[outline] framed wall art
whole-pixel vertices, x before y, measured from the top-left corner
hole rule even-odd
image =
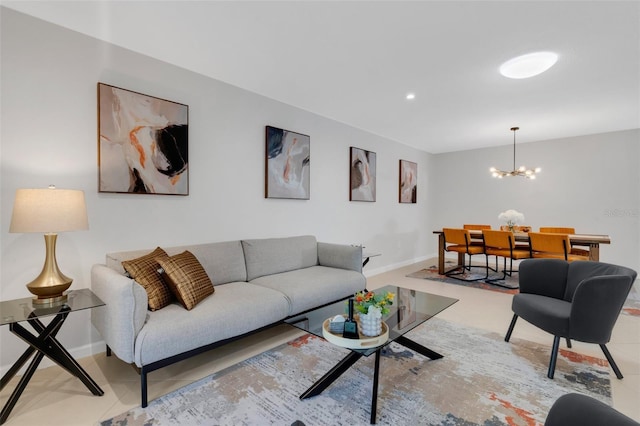
[[[399,203],[417,203],[417,163],[404,160],[399,160]]]
[[[367,201],[372,202],[376,201],[376,153],[351,146],[350,151],[350,201]]]
[[[98,136],[99,192],[160,194],[171,195],[189,195],[188,165],[188,106],[178,103],[142,94],[102,83],[98,83]]]
[[[270,126],[266,126],[265,184],[265,198],[301,199],[306,200],[310,199],[310,136]]]

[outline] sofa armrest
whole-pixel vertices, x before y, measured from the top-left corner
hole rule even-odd
[[[343,245],[318,242],[318,261],[321,266],[325,266],[362,272],[362,247],[360,246]]]
[[[106,343],[117,356],[124,361],[130,363],[134,362],[134,348],[136,337],[140,331],[146,319],[148,303],[148,298],[144,288],[131,279],[102,264],[97,264],[92,267],[91,274],[91,284],[92,290],[106,305],[92,310],[91,321]]]

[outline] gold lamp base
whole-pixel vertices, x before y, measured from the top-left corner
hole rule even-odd
[[[46,306],[58,305],[66,302],[68,296],[64,293],[71,285],[74,280],[66,276],[60,271],[57,264],[55,251],[57,236],[55,233],[48,233],[44,235],[46,248],[46,253],[45,262],[42,270],[38,277],[28,284],[26,286],[29,291],[36,296],[33,300],[33,305]]]

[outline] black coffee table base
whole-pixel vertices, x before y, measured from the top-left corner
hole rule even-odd
[[[300,396],[300,399],[306,399],[320,394],[363,356],[365,354],[358,352],[352,351],[346,356],[321,378],[316,382]],[[375,425],[376,421],[377,403],[380,356],[382,350],[390,342],[378,348],[375,352],[375,361],[373,382],[370,423]],[[424,356],[433,360],[444,358],[442,355],[418,343],[403,336],[398,336],[394,341]]]

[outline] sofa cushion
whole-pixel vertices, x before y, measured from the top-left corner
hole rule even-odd
[[[185,251],[172,257],[164,256],[156,259],[164,271],[162,275],[164,277],[172,292],[185,309],[190,310],[207,297],[214,293],[214,288],[211,281],[201,265],[194,255],[190,251]]]
[[[248,333],[265,326],[273,324],[285,318],[289,310],[289,304],[282,293],[243,282],[235,282],[216,287],[215,295],[207,298],[189,312],[177,304],[172,304],[161,310],[148,313],[147,321],[135,340],[135,363],[138,367],[219,341]]]
[[[322,266],[312,266],[312,267],[261,277],[251,281],[252,284],[277,290],[285,295],[290,304],[291,308],[288,315],[295,315],[313,308],[348,297],[365,288],[367,279],[359,272]]]
[[[178,254],[186,250],[190,251],[199,261],[215,285],[238,281],[246,281],[246,273],[244,253],[241,243],[238,239],[233,241],[221,242],[191,245],[168,247],[163,247],[168,255],[173,255]],[[126,272],[122,267],[121,262],[127,260],[139,257],[148,253],[151,249],[143,250],[124,251],[109,253],[106,256],[106,265],[110,268],[122,273]]]
[[[199,261],[214,285],[240,281],[246,281],[247,276],[246,271],[244,253],[240,240],[233,240],[235,241],[220,242],[187,246],[181,247],[181,250],[189,250]],[[173,253],[166,249],[169,254],[179,253],[177,250]]]
[[[296,237],[243,240],[242,243],[246,263],[247,275],[247,282],[259,277],[303,268],[307,268],[318,264],[317,242],[315,236],[300,236]]]
[[[158,270],[160,267],[156,259],[162,257],[167,257],[167,253],[158,246],[154,251],[134,259],[123,261],[122,266],[129,275],[144,288],[148,296],[148,307],[151,311],[160,309],[170,304],[175,298],[167,285],[163,280]]]

